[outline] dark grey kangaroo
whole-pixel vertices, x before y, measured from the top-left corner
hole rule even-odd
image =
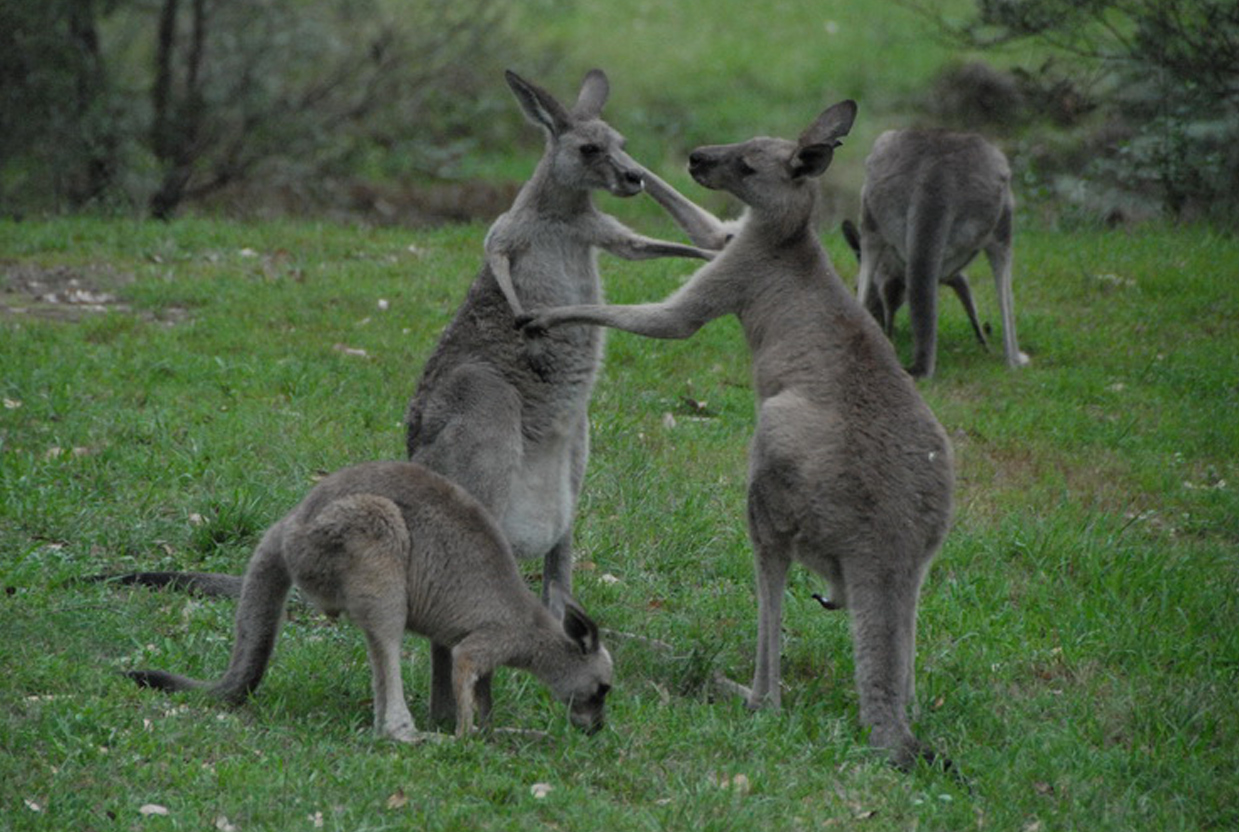
[[[405,630],[421,633],[452,652],[458,737],[473,730],[475,715],[487,724],[491,705],[489,686],[478,685],[500,664],[529,670],[568,706],[572,723],[592,733],[603,725],[605,699],[612,683],[612,659],[599,641],[597,627],[570,597],[552,585],[549,610],[525,585],[505,538],[485,508],[458,486],[422,466],[405,462],[378,462],[348,467],[322,480],[299,505],[265,532],[246,569],[236,615],[236,637],[228,669],[219,681],[205,682],[157,670],[132,671],[128,675],[143,686],[175,691],[202,688],[224,701],[238,704],[259,686],[276,643],[285,601],[292,583],[327,614],[346,613],[365,633],[372,676],[376,730],[380,736],[407,742],[421,739],[403,696],[399,648]]]
[[[496,220],[486,237],[486,263],[427,363],[406,415],[408,457],[448,477],[479,499],[494,515],[518,558],[543,557],[543,585],[572,586],[571,541],[574,515],[588,456],[588,407],[603,348],[601,333],[594,327],[567,327],[546,339],[528,342],[513,326],[523,308],[602,302],[602,288],[595,260],[597,248],[628,259],[676,256],[709,259],[713,254],[696,247],[642,237],[594,206],[590,192],[601,189],[625,198],[642,191],[644,169],[623,151],[624,138],[599,117],[610,88],[604,72],[593,70],[585,78],[575,105],[568,110],[546,91],[508,71],[507,80],[528,119],[546,131],[545,153],[509,211]],[[437,720],[451,718],[447,651],[436,646],[431,714]]]
[[[906,709],[912,700],[916,617],[920,585],[949,525],[953,482],[952,450],[945,435],[870,314],[859,305],[837,276],[811,225],[817,183],[853,121],[857,105],[847,100],[828,109],[795,141],[759,137],[739,144],[698,148],[690,155],[690,173],[704,187],[726,190],[748,205],[747,215],[726,248],[666,301],[630,306],[588,305],[538,311],[524,323],[531,336],[567,323],[601,324],[656,338],[686,338],[715,317],[736,314],[750,346],[758,410],[749,463],[748,522],[756,560],[759,609],[756,669],[749,702],[752,707],[780,704],[780,627],[786,575],[793,561],[800,561],[830,580],[835,603],[851,611],[861,722],[871,728],[870,741],[902,766],[933,754],[911,732]],[[726,236],[727,229],[683,197],[651,180],[651,194],[701,238]]]
[[[952,286],[961,298],[979,338],[983,340],[966,280],[961,272],[980,251],[984,251],[993,270],[1002,321],[1005,360],[1011,368],[1027,365],[1030,359],[1018,349],[1012,288],[1013,198],[1009,164],[1000,150],[978,135],[931,130],[901,130],[882,133],[866,161],[866,180],[862,192],[858,289],[859,301],[881,319],[889,335],[901,288],[906,287],[914,346],[913,360],[908,372],[917,377],[932,376],[936,367],[937,287],[940,281]]]

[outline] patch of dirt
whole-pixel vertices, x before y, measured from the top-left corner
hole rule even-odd
[[[121,300],[121,290],[135,279],[132,274],[118,271],[106,265],[74,266],[44,266],[24,262],[0,260],[0,316],[30,316],[45,319],[73,322],[111,310],[128,312],[132,308]]]

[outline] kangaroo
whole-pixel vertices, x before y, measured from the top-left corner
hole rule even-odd
[[[980,251],[984,251],[993,271],[1002,320],[1005,360],[1012,369],[1029,364],[1029,357],[1018,349],[1012,288],[1013,198],[1009,164],[1000,150],[979,135],[930,130],[901,130],[880,134],[866,162],[866,178],[861,197],[859,300],[870,310],[881,309],[888,334],[897,304],[891,306],[883,293],[906,285],[914,347],[913,361],[907,370],[915,377],[932,377],[936,366],[937,284],[953,282],[967,310],[971,304],[959,287],[968,286],[960,272]],[[975,310],[969,314],[976,328]]]
[[[293,510],[267,530],[247,566],[236,614],[236,638],[227,672],[212,683],[157,670],[141,670],[128,673],[139,685],[172,691],[202,688],[225,702],[238,704],[258,687],[274,650],[285,602],[292,584],[329,616],[344,612],[365,632],[372,677],[376,733],[396,741],[413,742],[428,736],[418,732],[404,698],[400,666],[400,641],[405,630],[421,633],[452,652],[457,737],[471,732],[477,719],[488,725],[491,706],[490,687],[478,685],[500,664],[531,671],[568,707],[571,723],[593,734],[603,726],[605,698],[612,684],[613,664],[594,623],[560,586],[550,587],[548,607],[525,585],[505,537],[485,508],[460,487],[423,466],[407,462],[372,462],[343,469],[322,480]]]
[[[871,273],[873,284],[867,300],[867,308],[882,324],[887,338],[893,337],[895,315],[904,302],[906,286],[906,278],[901,268],[889,262],[875,267]],[[955,292],[965,310],[977,339],[981,346],[988,350],[988,340],[978,319],[969,283],[965,274],[961,271],[940,278],[940,283],[949,287]],[[852,220],[843,220],[840,231],[859,262],[861,257],[860,231]]]
[[[474,495],[494,515],[518,558],[543,557],[543,586],[571,587],[571,547],[573,519],[588,457],[588,406],[603,348],[602,334],[592,327],[570,327],[536,343],[523,339],[513,324],[525,305],[546,306],[602,302],[602,288],[596,264],[596,248],[629,259],[675,256],[711,259],[712,253],[701,248],[643,237],[593,206],[591,191],[604,190],[624,198],[642,191],[644,169],[624,152],[624,139],[599,116],[610,89],[605,73],[595,69],[586,75],[573,108],[565,108],[548,92],[510,71],[505,76],[526,117],[546,132],[546,149],[530,180],[522,187],[509,211],[498,218],[486,235],[484,266],[426,364],[406,414],[408,457],[446,476]],[[434,650],[432,718],[443,721],[451,718],[448,652],[437,645]]]
[[[521,320],[530,338],[568,323],[593,323],[656,338],[687,338],[709,321],[729,313],[739,317],[751,352],[758,417],[749,460],[748,527],[755,554],[759,613],[755,674],[747,703],[753,708],[780,705],[780,632],[786,575],[797,560],[830,581],[834,604],[851,612],[861,722],[870,728],[869,740],[901,767],[934,755],[911,732],[906,709],[913,698],[916,612],[921,583],[950,523],[953,481],[952,448],[876,323],[844,286],[810,224],[818,189],[813,179],[824,172],[855,118],[856,104],[846,100],[825,110],[796,141],[759,137],[737,144],[697,148],[688,159],[691,176],[706,188],[729,191],[748,206],[746,216],[725,249],[665,301],[628,306],[584,305],[535,311]],[[650,193],[682,220],[698,223],[698,233],[726,236],[727,228],[674,192],[655,187]]]
[[[596,68],[586,75],[570,110],[545,90],[508,70],[505,77],[525,116],[547,133],[543,157],[508,211],[495,220],[484,240],[484,264],[428,361],[406,412],[408,458],[452,479],[480,501],[496,519],[518,558],[544,557],[543,600],[554,583],[570,591],[572,525],[589,449],[587,409],[603,348],[601,335],[591,327],[570,328],[532,345],[512,327],[524,304],[543,306],[602,301],[602,290],[595,257],[598,248],[629,260],[670,256],[712,259],[712,250],[644,237],[595,207],[590,193],[599,189],[624,198],[641,192],[646,171],[624,152],[624,138],[600,117],[610,89],[606,74]],[[143,573],[101,577],[128,583],[179,588],[204,594],[237,597],[241,578],[209,573]],[[453,716],[450,652],[438,643],[433,648],[431,715],[435,722],[450,722]],[[691,226],[699,234],[700,220]]]

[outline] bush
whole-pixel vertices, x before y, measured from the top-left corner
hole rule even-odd
[[[1118,140],[1100,148],[1100,156],[1083,171],[1084,179],[1093,189],[1116,189],[1154,201],[1175,218],[1204,214],[1234,219],[1239,198],[1232,185],[1239,176],[1239,62],[1239,5],[1229,0],[978,0],[975,16],[956,24],[927,11],[951,40],[971,48],[995,50],[1023,40],[1036,40],[1055,57],[1038,72],[1024,73],[1026,79],[1042,78],[1044,91],[1067,83],[1076,90],[1085,89],[1103,117],[1102,132]]]
[[[169,218],[181,204],[241,182],[270,177],[312,188],[324,176],[358,167],[373,147],[398,148],[412,167],[434,168],[443,164],[441,147],[458,147],[453,131],[488,103],[481,90],[493,89],[507,10],[498,0],[427,0],[414,6],[383,0],[55,0],[37,4],[6,4],[0,15],[0,194],[9,210],[61,211],[102,204],[143,205],[156,217]]]

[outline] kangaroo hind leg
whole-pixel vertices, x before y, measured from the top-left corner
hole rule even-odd
[[[1006,362],[1010,368],[1018,368],[1030,364],[1030,357],[1019,349],[1016,328],[1013,291],[1011,210],[1008,206],[1004,211],[993,239],[984,249],[994,275],[996,292],[1003,326],[1003,345]]]
[[[856,679],[860,705],[860,722],[871,729],[870,744],[886,751],[897,766],[908,767],[918,758],[932,759],[934,754],[914,736],[909,725],[907,712],[914,695],[914,673],[917,601],[924,570],[879,565],[870,560],[845,572],[852,621]]]
[[[758,628],[755,669],[748,705],[752,709],[781,706],[781,638],[782,604],[787,576],[792,560],[791,545],[787,535],[780,535],[760,509],[763,501],[751,494],[749,514],[750,535],[754,551],[758,608]]]
[[[954,274],[942,280],[943,284],[948,286],[955,292],[969,319],[970,324],[978,341],[984,349],[988,349],[988,342],[978,318],[969,283],[965,274],[961,271]]]
[[[343,497],[326,506],[315,519],[306,536],[306,550],[301,554],[301,583],[307,594],[328,611],[344,611],[365,634],[373,687],[375,731],[379,736],[405,742],[420,739],[404,696],[400,662],[401,645],[407,622],[410,540],[400,509],[389,498],[362,494]]]

